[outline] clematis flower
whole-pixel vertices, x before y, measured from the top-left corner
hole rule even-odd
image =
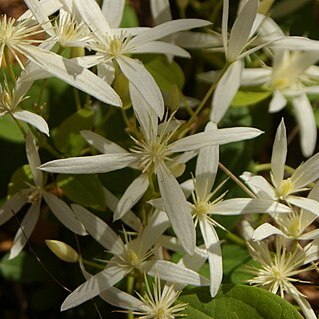
[[[262,131],[252,128],[232,128],[220,129],[213,132],[204,132],[192,135],[173,142],[171,140],[178,129],[179,125],[171,120],[166,120],[158,126],[157,116],[151,110],[145,113],[145,101],[135,89],[131,87],[132,100],[140,125],[142,138],[133,138],[134,145],[129,152],[112,142],[100,138],[94,134],[84,132],[84,136],[91,144],[104,153],[100,155],[70,158],[48,162],[40,167],[43,170],[51,172],[77,174],[104,173],[130,166],[139,170],[143,173],[135,179],[125,192],[120,201],[114,216],[116,220],[121,217],[138,202],[149,187],[150,180],[154,174],[156,175],[160,192],[164,202],[165,210],[168,215],[173,228],[176,234],[186,251],[193,254],[195,245],[195,233],[189,207],[182,191],[174,175],[183,168],[185,159],[190,160],[189,152],[195,152],[208,145],[219,145],[240,140],[250,139],[259,135]],[[184,153],[177,156],[176,153]]]
[[[74,3],[82,20],[87,24],[91,31],[91,38],[86,47],[96,52],[95,61],[92,61],[92,66],[97,65],[102,73],[106,74],[106,78],[111,82],[114,77],[115,69],[118,66],[130,83],[144,98],[148,107],[153,109],[157,116],[162,118],[164,113],[164,102],[160,91],[154,79],[139,60],[130,57],[131,54],[150,53],[158,53],[171,54],[184,57],[189,57],[189,53],[183,49],[175,45],[158,40],[168,35],[179,31],[206,26],[211,22],[198,19],[183,19],[171,21],[149,29],[130,28],[120,29],[116,28],[119,24],[121,19],[123,8],[123,1],[113,2],[112,6],[109,1],[104,2],[103,9],[103,13],[95,0],[79,0]],[[115,11],[111,13],[106,10],[110,4]],[[108,20],[112,16],[111,23]]]
[[[294,283],[309,283],[296,278],[295,276],[304,272],[315,268],[315,264],[306,265],[313,261],[313,259],[308,257],[308,251],[311,250],[311,243],[303,249],[299,246],[297,246],[291,251],[287,250],[280,238],[277,238],[275,248],[275,252],[270,251],[267,244],[263,242],[259,242],[248,246],[252,258],[259,263],[260,267],[248,266],[247,271],[255,276],[247,282],[268,290],[275,294],[279,293],[282,298],[287,295],[294,299],[298,304],[307,319],[315,319],[317,318],[308,301],[306,296],[299,291],[294,285]]]
[[[106,291],[134,270],[154,276],[159,276],[159,278],[173,282],[185,284],[185,283],[198,286],[210,284],[207,279],[199,275],[194,271],[165,260],[157,259],[154,255],[154,249],[158,239],[165,230],[169,227],[169,223],[165,213],[161,212],[153,215],[148,224],[136,238],[132,239],[127,236],[125,244],[122,240],[107,224],[84,208],[78,205],[73,205],[72,208],[92,237],[94,238],[110,252],[114,255],[111,259],[106,261],[107,265],[103,270],[92,276],[69,295],[62,305],[61,310],[66,310],[76,306]]]
[[[254,175],[248,172],[244,172],[241,177],[256,195],[259,198],[270,199],[274,201],[287,203],[287,205],[293,205],[306,210],[317,215],[319,211],[319,202],[316,200],[295,195],[297,193],[307,190],[307,186],[319,178],[319,153],[314,155],[298,167],[289,178],[284,179],[285,168],[285,164],[287,153],[287,149],[286,128],[283,120],[282,120],[277,130],[273,147],[271,161],[271,185],[263,176]]]
[[[291,213],[279,215],[275,213],[271,215],[275,223],[275,226],[269,223],[265,223],[259,226],[253,233],[252,240],[256,241],[261,240],[268,237],[272,235],[278,235],[293,240],[311,240],[315,239],[319,237],[319,230],[317,229],[307,231],[307,229],[314,221],[319,216],[304,209],[298,209],[294,208]],[[311,190],[309,193],[308,198],[314,200],[319,201],[319,184],[317,183]]]
[[[24,66],[19,56],[20,55],[24,56],[42,69],[59,78],[73,86],[95,97],[105,103],[117,106],[122,106],[121,100],[112,88],[100,78],[85,68],[75,61],[66,59],[50,51],[45,49],[48,43],[52,40],[50,36],[54,36],[53,28],[49,19],[43,13],[41,9],[41,3],[36,0],[28,0],[26,3],[40,24],[34,24],[34,18],[28,18],[15,20],[14,18],[9,18],[5,15],[0,17],[0,63],[2,63],[3,57],[6,50],[12,54],[23,70]],[[32,38],[40,34],[44,36],[47,34],[50,37],[44,41]]]
[[[34,181],[34,185],[28,185],[29,187],[22,190],[13,195],[0,209],[0,225],[2,225],[16,214],[25,204],[31,204],[27,212],[22,221],[19,229],[15,236],[9,257],[11,259],[18,255],[22,250],[26,244],[36,224],[40,214],[42,199],[46,203],[52,212],[62,224],[63,224],[73,232],[80,235],[85,235],[86,232],[83,226],[76,218],[73,212],[69,206],[56,196],[49,192],[45,188],[45,180],[43,172],[42,172],[36,168],[41,164],[33,136],[29,133],[26,139],[26,151],[32,176]]]

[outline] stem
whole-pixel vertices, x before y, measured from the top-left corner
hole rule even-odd
[[[37,104],[40,105],[41,105],[41,103],[44,92],[46,86],[48,81],[48,79],[44,79],[42,82],[41,88],[39,94]]]
[[[11,116],[14,120],[20,130],[24,137],[25,139],[27,135],[27,134],[25,130],[18,120],[11,115],[13,114],[10,114]]]
[[[101,270],[105,269],[105,266],[103,265],[101,265],[95,262],[90,261],[83,259],[82,258],[83,264],[94,267],[94,268],[101,269]]]
[[[127,277],[127,289],[126,287],[127,293],[132,294],[134,290],[135,277],[131,274]],[[127,313],[127,318],[130,319],[134,319],[134,314],[130,312]]]
[[[7,48],[5,48],[4,51],[4,58],[7,69],[8,67],[9,73],[11,78],[14,83],[16,82],[16,78],[12,65],[10,61],[10,57],[9,52]]]
[[[241,246],[246,247],[246,241],[241,238],[233,233],[229,231],[227,231],[226,234],[226,238],[230,241]]]
[[[80,110],[82,107],[79,93],[78,89],[74,88],[73,89],[74,97],[76,105],[77,110]]]
[[[242,182],[228,169],[221,163],[219,161],[219,168],[225,172],[239,187],[251,197],[253,198],[257,198],[255,194]]]

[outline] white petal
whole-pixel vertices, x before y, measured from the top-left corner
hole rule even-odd
[[[301,188],[311,183],[319,178],[319,153],[317,153],[314,155],[305,162],[298,167],[295,171],[291,177],[291,181],[294,183],[294,187],[296,190]]]
[[[205,48],[218,47],[222,46],[222,43],[221,38],[215,35],[201,32],[197,32],[183,31],[185,32],[180,32],[174,35],[174,43],[179,46],[186,48],[192,49]]]
[[[276,199],[276,194],[275,190],[272,185],[268,183],[268,182],[264,177],[260,176],[256,176],[248,172],[244,172],[240,177],[252,190],[260,199]]]
[[[80,235],[86,235],[87,233],[84,227],[75,216],[74,212],[71,209],[66,203],[61,200],[56,196],[47,192],[43,192],[43,197],[45,201],[50,209],[61,223],[68,228],[73,232]]]
[[[76,0],[75,4],[82,18],[88,26],[103,44],[106,38],[106,35],[112,35],[111,29],[107,20],[103,14],[99,6],[95,0]]]
[[[110,86],[113,82],[115,77],[115,71],[114,66],[112,61],[110,61],[106,63],[99,63],[97,66],[97,72],[98,76],[108,83]]]
[[[276,188],[278,188],[283,179],[284,175],[286,158],[287,156],[287,143],[286,130],[284,122],[282,118],[281,122],[278,127],[275,138],[273,146],[271,161],[271,170],[274,184]]]
[[[224,0],[223,3],[222,23],[222,40],[225,53],[226,57],[227,56],[228,48],[228,27],[229,9],[229,0]]]
[[[306,233],[305,233],[298,237],[298,240],[313,240],[319,237],[319,229],[315,229],[315,230],[310,231]]]
[[[75,214],[83,224],[89,234],[105,248],[109,251],[116,255],[120,255],[124,249],[124,245],[120,237],[116,234],[112,228],[99,218],[83,207],[76,204],[72,204],[71,206]]]
[[[61,307],[61,312],[77,306],[90,299],[93,298],[114,285],[122,279],[128,272],[127,270],[115,266],[105,269],[93,276],[81,285],[74,290],[64,301]]]
[[[193,28],[197,28],[206,26],[211,24],[211,22],[205,20],[197,19],[177,19],[179,20],[174,20],[163,23],[148,30],[138,35],[130,41],[130,47],[135,47],[143,43],[160,39],[168,35],[181,31],[189,30]]]
[[[41,165],[40,169],[45,171],[52,172],[70,174],[85,174],[100,173],[104,173],[112,171],[123,168],[128,166],[136,160],[136,156],[129,153],[118,153],[114,154],[106,154],[90,156],[69,158],[66,159],[54,160]]]
[[[271,78],[272,71],[270,69],[262,68],[248,68],[242,70],[241,81],[241,86],[260,86],[268,82]]]
[[[90,145],[91,145],[102,153],[109,154],[124,153],[128,153],[124,148],[100,135],[91,131],[85,130],[81,130],[81,134]]]
[[[109,104],[116,106],[122,106],[122,102],[116,92],[103,80],[90,71],[81,66],[74,61],[62,57],[52,52],[44,50],[38,47],[29,46],[22,52],[30,59],[39,66],[69,84],[93,96],[103,102]]]
[[[195,247],[195,230],[189,206],[182,191],[180,186],[175,178],[171,172],[163,165],[159,165],[157,169],[157,175],[160,192],[162,197],[165,209],[173,228],[181,244],[187,253],[193,254]]]
[[[286,106],[287,102],[286,98],[284,96],[279,90],[275,90],[273,96],[269,105],[269,112],[272,113],[280,111],[280,110]]]
[[[311,156],[315,149],[317,137],[317,127],[315,117],[312,106],[309,101],[309,100],[305,93],[301,95],[292,98],[292,102],[297,120],[300,130],[301,146],[303,155],[307,157]]]
[[[49,16],[56,12],[62,7],[62,3],[60,1],[56,0],[40,0],[39,2],[44,10],[46,15]],[[32,18],[33,16],[33,12],[32,14],[31,10],[28,10],[22,14],[17,20],[20,21]]]
[[[306,264],[315,261],[319,259],[319,239],[317,238],[308,244],[304,249],[304,250],[306,254],[306,259],[304,264]]]
[[[286,199],[288,202],[298,207],[302,208],[315,214],[318,216],[319,214],[319,202],[315,200],[312,199],[295,196],[291,196],[291,195],[286,198]]]
[[[258,0],[249,0],[243,8],[234,23],[229,37],[229,42],[228,47],[227,56],[226,56],[229,61],[233,61],[237,59],[238,56],[242,51],[247,44],[251,30],[257,14],[258,6]]]
[[[42,187],[43,179],[43,173],[38,168],[41,164],[40,158],[39,156],[37,147],[35,143],[35,140],[32,134],[29,132],[26,138],[26,152],[31,171],[34,181],[36,185]]]
[[[142,230],[143,226],[141,221],[132,211],[128,211],[126,215],[121,218],[124,223],[136,231],[139,232]],[[115,211],[119,201],[118,198],[107,189],[103,187],[103,190],[107,208],[108,206],[113,213]]]
[[[170,54],[176,56],[187,58],[190,58],[190,54],[185,50],[174,44],[161,41],[151,41],[149,42],[140,44],[132,49],[131,52],[136,54],[143,53],[155,53]]]
[[[123,15],[125,4],[125,0],[104,0],[102,6],[102,12],[108,22],[110,27],[115,28],[119,26],[121,22]]]
[[[231,103],[238,90],[240,86],[241,78],[241,74],[243,67],[243,63],[240,59],[230,65],[227,70],[219,81],[215,90],[214,95],[212,101],[212,110],[210,116],[210,120],[214,122],[218,124],[223,117]],[[224,93],[227,92],[227,94]]]
[[[225,200],[214,205],[212,209],[212,214],[223,215],[233,215],[246,214],[265,213],[269,214],[276,213],[291,213],[291,209],[287,206],[272,200],[266,199],[260,199],[238,198],[231,199]]]
[[[254,232],[252,239],[252,240],[257,241],[263,240],[264,239],[270,236],[275,235],[279,235],[284,236],[286,237],[284,233],[280,230],[272,225],[268,223],[263,223],[265,224],[260,225]]]
[[[153,17],[155,22],[157,25],[164,22],[171,20],[172,20],[172,16],[170,10],[170,5],[168,0],[160,0],[162,1],[155,0],[151,0],[150,2],[152,17]]]
[[[310,39],[304,37],[298,36],[288,36],[277,40],[277,41],[274,42],[269,46],[273,49],[289,50],[310,51],[318,51],[319,49],[319,41]]]
[[[0,207],[0,225],[4,224],[4,223],[10,219],[25,205],[27,201],[25,193],[19,192],[15,194],[10,198],[10,199],[6,201],[2,207]]]
[[[12,113],[11,113],[13,117],[17,119],[25,122],[33,126],[39,130],[41,132],[49,136],[49,128],[46,121],[40,116],[34,113],[24,110],[17,110]]]
[[[157,260],[154,264],[152,268],[147,272],[153,276],[159,276],[163,280],[176,283],[184,284],[188,284],[196,286],[208,286],[210,283],[210,281],[192,270],[165,260]]]
[[[124,193],[120,200],[114,213],[114,217],[113,219],[114,221],[119,219],[123,217],[142,197],[148,188],[149,185],[148,174],[146,173],[139,175],[129,186]]]
[[[218,145],[208,146],[200,149],[197,160],[196,166],[195,177],[196,177],[195,184],[196,194],[200,199],[204,200],[210,192],[214,184],[217,173],[219,160],[219,149]],[[213,130],[212,131],[217,129],[216,125],[210,122],[206,126],[205,131]]]
[[[221,250],[219,239],[217,234],[213,226],[209,224],[206,220],[202,221],[200,219],[200,225],[201,231],[205,244],[207,251],[209,264],[210,274],[210,291],[211,297],[214,297],[217,293],[219,289],[220,285],[222,281],[223,273],[222,261]]]
[[[13,245],[10,251],[9,259],[11,259],[17,256],[22,250],[30,237],[37,222],[40,214],[40,209],[41,199],[34,204],[31,205],[23,219],[13,241]]]
[[[254,128],[234,127],[232,128],[228,128],[220,129],[212,131],[203,132],[188,136],[169,145],[169,149],[173,152],[181,152],[200,149],[200,148],[212,145],[221,145],[233,142],[240,141],[253,138],[258,136],[264,132]]]
[[[141,62],[138,60],[123,56],[117,59],[120,68],[129,81],[135,88],[143,97],[150,108],[162,119],[164,112],[164,101],[160,90],[154,79]]]

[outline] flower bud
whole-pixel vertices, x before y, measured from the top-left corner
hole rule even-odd
[[[60,241],[54,240],[45,240],[46,244],[49,248],[57,257],[66,262],[78,262],[80,257],[79,255],[72,247],[65,243]]]

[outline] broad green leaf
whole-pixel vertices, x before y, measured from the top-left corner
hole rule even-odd
[[[160,57],[153,59],[147,63],[146,62],[146,67],[152,75],[163,92],[170,92],[171,88],[175,85],[181,90],[185,81],[183,72],[179,65],[175,62],[170,62],[164,57]]]
[[[54,137],[57,148],[62,152],[71,156],[75,156],[79,154],[82,149],[87,143],[83,138],[80,133],[81,130],[92,130],[93,126],[94,119],[93,118],[94,115],[92,111],[88,109],[80,109],[65,120],[58,128],[56,133]]]
[[[58,176],[57,181],[58,185],[64,192],[67,197],[73,202],[77,203],[86,207],[89,207],[100,210],[105,210],[105,203],[104,194],[102,189],[102,185],[96,175],[70,175],[62,174]]]
[[[238,91],[233,100],[231,103],[232,106],[237,107],[248,106],[256,104],[264,100],[270,96],[272,92],[264,92],[244,91]]]
[[[236,284],[242,284],[247,283],[247,279],[248,280],[254,277],[255,276],[247,272],[247,266],[258,267],[259,265],[257,262],[250,258],[234,269],[233,270],[230,275],[230,279],[231,283]]]
[[[211,299],[208,288],[198,288],[187,291],[179,297],[179,301],[189,303],[185,311],[188,319],[231,319],[235,318],[242,319],[302,319],[302,317],[298,312],[291,304],[280,297],[263,289],[255,287],[240,285],[222,285],[216,297]]]
[[[15,122],[13,118],[8,114],[5,115],[1,117],[0,118],[0,138],[13,142],[19,143],[23,143],[24,141],[24,137],[21,131],[18,126]],[[23,127],[27,129],[27,126],[23,123],[19,122]]]
[[[223,271],[224,275],[228,275],[237,267],[250,258],[248,251],[242,247],[237,245],[231,244],[227,244],[229,245],[222,245],[223,268]]]
[[[127,27],[135,27],[139,26],[139,23],[137,15],[134,9],[129,5],[125,5],[121,25],[122,28]]]
[[[45,281],[48,277],[47,273],[43,269],[39,262],[35,258],[35,257],[31,255],[24,251],[22,251],[16,258],[9,260],[8,259],[9,254],[5,255],[0,262],[0,273],[6,280],[20,282],[25,283],[40,282]]]

